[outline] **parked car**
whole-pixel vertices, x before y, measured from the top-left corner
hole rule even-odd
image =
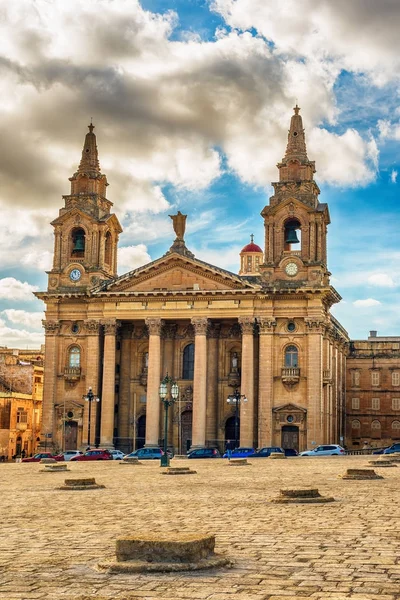
[[[384,454],[390,454],[400,452],[400,443],[396,443],[391,446],[385,449],[383,453]]]
[[[20,461],[24,463],[36,462],[40,462],[40,460],[45,459],[53,459],[57,460],[57,456],[54,455],[49,452],[41,452],[43,453],[38,453],[33,456],[33,457],[24,458]]]
[[[160,448],[140,448],[126,455],[125,458],[129,458],[136,457],[141,460],[156,459],[161,459],[163,452]]]
[[[83,454],[84,453],[78,450],[65,450],[64,452],[57,455],[55,457],[57,461],[70,461],[73,457],[78,456]]]
[[[284,454],[284,450],[280,447],[263,447],[254,453],[251,457],[252,458],[265,457],[269,457],[271,453],[280,453]]]
[[[292,448],[284,448],[284,452],[285,456],[289,457],[298,456],[298,451]]]
[[[92,461],[109,460],[113,459],[111,452],[107,449],[101,449],[95,448],[97,449],[92,449],[87,451],[83,454],[76,455],[69,460],[72,461]]]
[[[380,449],[373,450],[372,453],[373,455],[382,454],[389,448],[378,448]]]
[[[116,449],[110,451],[112,455],[114,461],[115,460],[122,460],[125,456],[125,454],[121,451]]]
[[[187,454],[187,458],[191,459],[210,458],[221,458],[221,454],[217,448],[197,448],[199,449],[194,449],[188,452]]]
[[[305,451],[300,453],[300,456],[313,456],[336,455],[345,455],[345,449],[339,445],[334,445],[322,445],[318,446],[314,449]]]
[[[223,454],[223,458],[239,458],[246,457],[250,456],[255,453],[255,449],[254,448],[246,447],[240,447],[233,450],[228,450]]]

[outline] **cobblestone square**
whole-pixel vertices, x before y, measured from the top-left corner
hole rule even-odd
[[[226,460],[172,460],[172,465],[194,467],[198,474],[182,477],[162,477],[159,461],[149,461],[139,466],[120,465],[118,461],[93,463],[69,463],[70,472],[42,473],[40,464],[0,464],[1,496],[0,599],[9,600],[103,600],[107,599],[176,600],[291,600],[295,598],[378,600],[400,600],[400,468],[376,469],[385,479],[366,481],[346,481],[339,477],[348,468],[365,468],[369,458],[364,456],[341,457],[289,458],[285,460],[249,459],[250,466],[229,467]],[[98,570],[97,563],[115,557],[115,539],[122,535],[140,533],[199,533],[216,534],[216,552],[230,558],[234,563],[232,568],[188,573],[111,574]],[[335,502],[324,504],[274,504],[268,502],[281,488],[316,487],[322,496],[334,496]],[[66,477],[94,477],[105,489],[82,491],[63,491],[54,489],[63,484]]]

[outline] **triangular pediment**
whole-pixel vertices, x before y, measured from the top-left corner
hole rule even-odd
[[[115,214],[108,214],[104,215],[101,219],[98,219],[79,208],[77,207],[72,209],[65,212],[50,223],[54,226],[60,226],[64,225],[67,221],[75,221],[77,226],[81,223],[86,223],[90,224],[97,223],[107,223],[110,229],[115,230],[120,233],[122,232],[121,226]]]
[[[205,291],[209,292],[239,290],[258,290],[261,286],[249,282],[237,275],[194,258],[185,257],[177,253],[169,253],[169,254],[104,284],[91,293],[122,293],[173,292],[194,292]]]
[[[273,412],[296,412],[307,413],[306,409],[300,406],[296,405],[292,403],[287,404],[272,408]]]

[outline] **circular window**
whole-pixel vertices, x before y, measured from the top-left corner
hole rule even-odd
[[[71,329],[72,332],[74,333],[78,333],[79,331],[79,327],[78,323],[73,323]]]
[[[67,417],[70,419],[72,419],[74,417],[74,413],[72,411],[68,411],[67,413]]]
[[[292,321],[287,324],[287,330],[290,332],[292,332],[296,330],[296,324]]]
[[[291,423],[295,420],[293,415],[288,415],[287,418],[287,422]]]
[[[293,131],[293,135],[295,138],[298,134],[299,133],[295,131],[294,133]]]

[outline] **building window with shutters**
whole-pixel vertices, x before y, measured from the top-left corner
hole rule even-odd
[[[352,398],[351,407],[354,410],[359,410],[360,406],[360,399],[358,398]]]
[[[381,437],[381,425],[380,421],[376,420],[373,420],[371,424],[371,433],[372,437],[379,438]]]
[[[379,386],[380,384],[380,372],[378,371],[372,371],[371,374],[371,382],[372,386]]]
[[[356,419],[351,422],[352,432],[352,437],[355,438],[359,438],[361,435],[361,424],[359,420]]]
[[[400,384],[400,372],[396,371],[393,371],[392,374],[392,386],[399,386]]]
[[[380,410],[380,398],[372,398],[371,402],[371,406],[372,410]]]
[[[290,367],[298,367],[298,351],[297,347],[293,345],[290,345],[286,348],[285,353],[285,367],[289,368]]]
[[[393,421],[391,426],[392,430],[392,437],[398,439],[396,438],[400,438],[400,421],[396,420],[397,421]]]
[[[392,401],[392,409],[395,410],[400,410],[400,398],[393,398]]]
[[[360,384],[360,372],[358,371],[352,371],[351,374],[352,382],[352,386],[354,387],[358,387]]]
[[[19,423],[27,423],[28,419],[28,415],[27,411],[23,408],[19,408],[17,409],[16,422]]]

